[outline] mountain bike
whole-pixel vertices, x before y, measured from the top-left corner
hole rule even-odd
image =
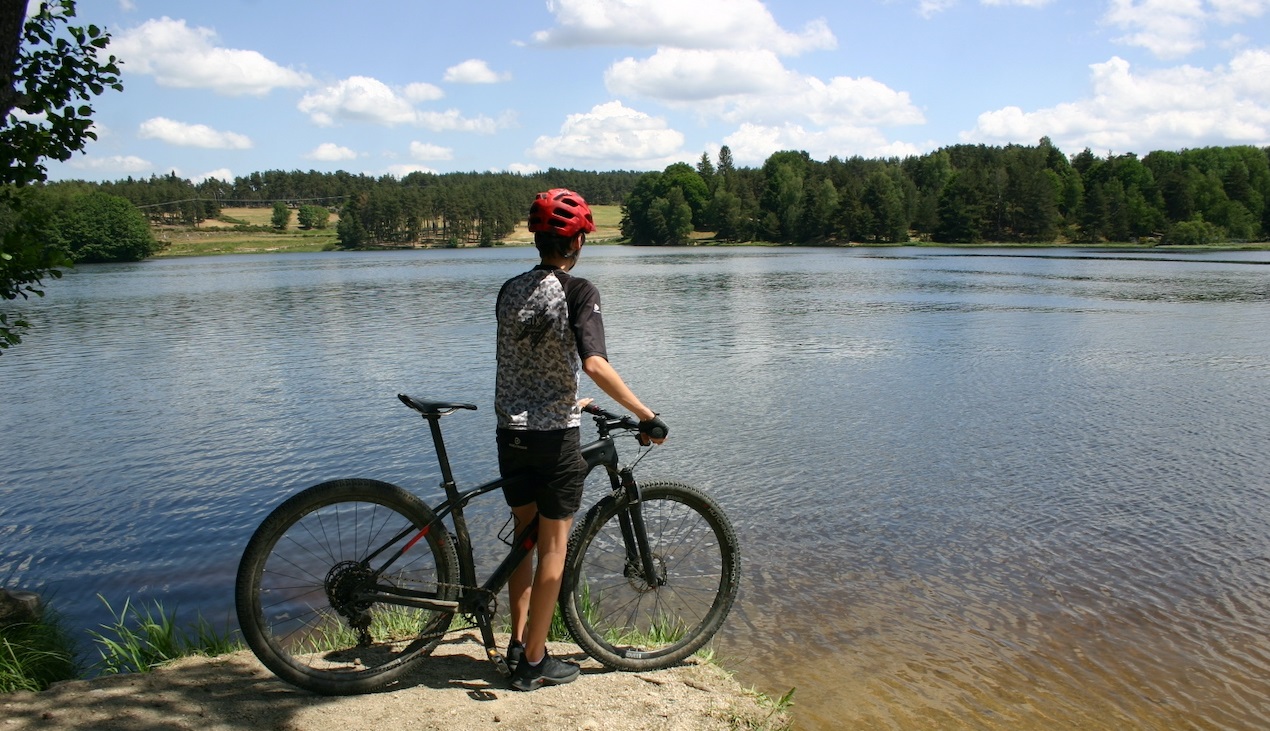
[[[266,517],[246,545],[236,576],[236,610],[243,637],[261,662],[284,681],[319,694],[342,695],[376,691],[396,683],[440,643],[458,615],[464,628],[478,628],[487,657],[504,677],[511,674],[494,638],[498,595],[513,571],[536,546],[537,519],[505,538],[511,549],[483,583],[479,583],[464,508],[477,497],[499,490],[517,478],[500,478],[462,492],[455,483],[440,428],[440,418],[461,410],[476,410],[471,403],[420,400],[400,393],[397,398],[428,421],[447,499],[432,508],[402,487],[371,479],[344,479],[317,484],[286,499]],[[704,492],[676,481],[636,482],[633,469],[653,447],[634,419],[588,405],[584,410],[593,418],[599,436],[581,449],[590,468],[603,467],[609,476],[609,492],[590,507],[571,532],[558,606],[570,635],[585,653],[608,667],[620,670],[655,670],[675,665],[703,647],[722,625],[738,593],[741,556],[736,535],[720,505]],[[622,466],[614,437],[633,434],[639,439],[638,458]]]

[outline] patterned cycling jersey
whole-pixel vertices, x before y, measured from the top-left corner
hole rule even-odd
[[[499,293],[496,306],[497,323],[495,408],[498,428],[540,431],[564,429],[581,426],[581,415],[576,402],[583,360],[592,355],[606,356],[599,292],[590,282],[549,266],[541,265],[506,282]]]

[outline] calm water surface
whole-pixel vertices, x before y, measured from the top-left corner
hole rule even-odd
[[[777,696],[794,686],[800,728],[995,729],[1260,729],[1270,725],[1270,255],[1264,252],[1196,255],[1090,253],[1079,250],[804,249],[664,250],[589,247],[577,272],[596,281],[604,294],[611,358],[639,394],[668,418],[674,436],[641,464],[641,475],[685,478],[720,497],[743,537],[746,565],[741,601],[716,645],[742,682]],[[232,622],[232,575],[249,531],[287,494],[326,478],[361,475],[396,482],[435,500],[439,480],[421,422],[394,400],[396,392],[477,402],[482,410],[452,417],[443,424],[461,485],[493,477],[493,297],[502,281],[530,265],[531,249],[229,257],[80,267],[25,310],[36,325],[23,344],[0,357],[0,580],[45,591],[74,627],[94,627],[111,619],[98,595],[112,603],[158,600],[220,623]],[[476,507],[477,536],[491,549],[505,511],[494,500]]]

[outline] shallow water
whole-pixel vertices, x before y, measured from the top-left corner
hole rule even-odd
[[[742,682],[777,696],[795,686],[795,717],[804,728],[1263,728],[1270,718],[1270,408],[1270,255],[1260,252],[1183,256],[1054,250],[832,249],[637,249],[596,246],[577,269],[603,291],[611,358],[636,391],[670,421],[673,439],[639,465],[644,477],[678,477],[710,490],[724,503],[743,537],[746,570],[740,603],[716,645]],[[396,392],[473,401],[482,409],[446,420],[447,442],[463,485],[492,477],[492,300],[499,284],[531,263],[523,249],[210,258],[80,267],[26,309],[37,328],[0,359],[0,397],[7,427],[0,449],[0,578],[46,591],[74,626],[93,627],[110,619],[97,593],[118,607],[128,596],[231,622],[233,572],[246,537],[271,506],[301,487],[330,477],[363,476],[393,481],[435,499],[439,480],[421,423],[395,401]],[[475,506],[475,529],[491,546],[504,511],[493,501]]]

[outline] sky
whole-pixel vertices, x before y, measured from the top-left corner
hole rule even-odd
[[[586,170],[660,170],[675,162],[695,163],[726,145],[738,166],[759,167],[773,151],[802,149],[815,159],[920,155],[953,144],[1036,144],[1044,135],[1069,156],[1087,148],[1099,156],[1224,145],[1270,145],[1270,0],[463,0],[457,3],[428,0],[79,0],[76,24],[104,26],[113,36],[109,51],[122,60],[124,92],[108,91],[94,102],[97,140],[67,162],[49,164],[50,179],[115,180],[173,173],[196,182],[269,170],[307,170],[402,176],[412,172],[534,172],[553,167]]]

